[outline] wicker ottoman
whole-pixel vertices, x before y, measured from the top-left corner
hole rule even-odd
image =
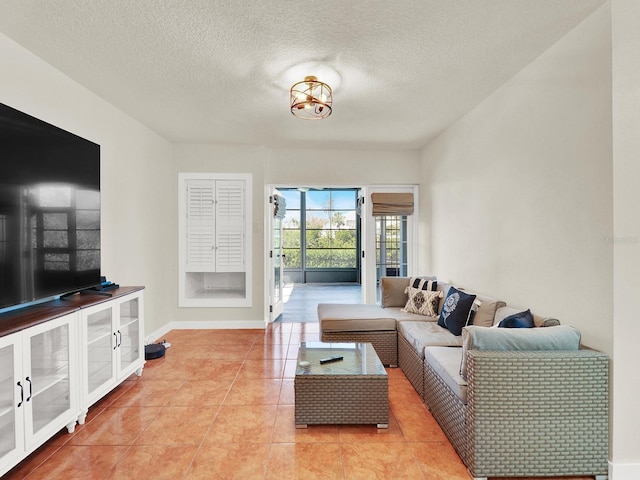
[[[331,343],[342,342],[354,342],[371,343],[376,351],[383,365],[394,367],[398,366],[398,360],[396,320],[391,316],[380,306],[367,304],[319,304],[317,309],[322,341]]]
[[[305,428],[311,424],[376,424],[378,428],[387,428],[389,420],[388,383],[388,376],[373,347],[370,343],[332,344],[304,342],[300,346],[294,383],[295,397],[295,420],[296,428]],[[320,359],[340,356],[344,359],[332,363],[320,364]]]

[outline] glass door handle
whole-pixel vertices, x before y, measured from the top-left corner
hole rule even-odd
[[[118,346],[118,342],[117,333],[115,332],[113,332],[113,334],[115,337],[115,341],[114,345],[113,350],[117,350],[116,349]]]
[[[32,397],[32,380],[29,378],[31,377],[26,377],[26,381],[29,382],[29,395],[26,400],[26,402],[29,402]]]
[[[22,403],[23,405],[24,397],[24,388],[20,381],[18,381],[16,385],[20,387],[20,402],[17,404],[17,408],[21,407]]]
[[[117,331],[119,335],[119,341],[117,345],[119,347],[121,346],[122,342],[122,332],[119,330]]]

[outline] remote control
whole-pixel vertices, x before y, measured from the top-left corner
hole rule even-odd
[[[335,357],[331,357],[320,359],[319,363],[322,364],[331,363],[343,360],[343,356],[333,356]]]

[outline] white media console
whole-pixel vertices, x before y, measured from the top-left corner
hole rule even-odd
[[[96,293],[84,293],[6,313],[0,315],[0,477],[63,428],[73,433],[76,423],[84,424],[89,407],[134,373],[140,376],[144,365],[144,310],[143,287],[123,287],[108,291],[109,296]]]

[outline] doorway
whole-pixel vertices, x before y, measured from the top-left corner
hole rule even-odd
[[[269,321],[317,321],[317,303],[360,303],[362,298],[360,285],[361,273],[361,223],[357,208],[360,189],[353,187],[280,187],[272,190],[270,198],[272,213],[269,258],[270,290]]]
[[[281,321],[317,321],[317,303],[379,303],[379,282],[381,276],[405,276],[414,271],[418,260],[415,254],[416,236],[414,202],[417,186],[367,187],[287,187],[270,187],[269,228],[268,291],[268,321],[274,321],[280,317]],[[395,195],[401,196],[400,211],[395,206]],[[372,202],[383,198],[384,203]]]

